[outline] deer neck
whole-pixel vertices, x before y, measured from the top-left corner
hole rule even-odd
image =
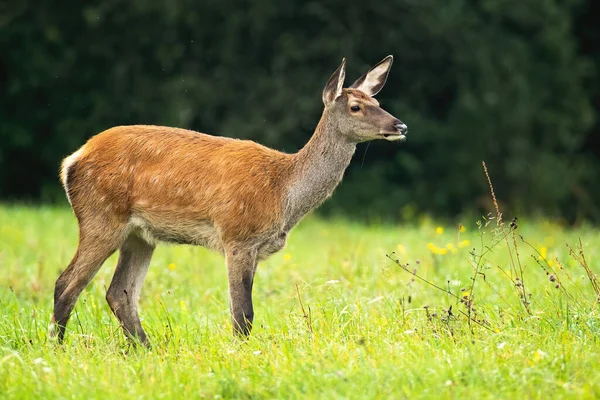
[[[356,144],[348,141],[340,131],[335,118],[330,115],[331,111],[325,109],[312,137],[306,145],[297,153],[293,155],[292,178],[287,197],[287,220],[285,226],[286,231],[292,228],[307,213],[319,205],[330,196],[340,182],[347,167],[356,149]]]

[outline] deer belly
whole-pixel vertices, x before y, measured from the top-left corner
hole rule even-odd
[[[223,252],[223,248],[221,242],[218,232],[214,225],[208,221],[179,221],[176,223],[152,223],[146,219],[140,216],[133,216],[130,220],[129,226],[131,232],[136,234],[149,243],[154,244],[161,242],[180,244],[186,244],[202,246],[217,251]]]

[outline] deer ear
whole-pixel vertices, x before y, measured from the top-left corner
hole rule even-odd
[[[393,60],[393,56],[389,55],[380,62],[374,66],[366,73],[359,78],[351,87],[359,90],[367,94],[372,97],[376,95],[383,87],[387,79]]]
[[[344,57],[341,64],[337,69],[330,78],[323,91],[322,97],[323,103],[327,106],[334,102],[341,94],[345,78],[345,59]]]

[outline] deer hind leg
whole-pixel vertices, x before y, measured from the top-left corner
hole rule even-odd
[[[78,248],[72,260],[64,272],[60,275],[55,284],[54,301],[54,309],[50,334],[50,338],[57,338],[60,344],[63,340],[67,323],[74,307],[81,293],[90,282],[102,265],[118,248],[123,228],[107,231],[106,226],[106,221],[98,221],[94,224],[88,223],[80,226]]]
[[[254,275],[256,270],[257,262],[257,256],[256,251],[251,251],[246,249],[234,247],[226,251],[227,266],[228,274],[230,301],[230,308],[234,334],[241,336],[248,336],[252,328],[253,316],[252,291]]]
[[[107,302],[123,328],[127,336],[138,340],[145,345],[149,345],[149,343],[140,321],[137,308],[140,291],[147,273],[148,269],[155,246],[147,242],[136,235],[132,234],[125,240],[120,249],[120,255],[115,273],[106,295]]]

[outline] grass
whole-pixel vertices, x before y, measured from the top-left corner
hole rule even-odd
[[[154,346],[151,351],[129,346],[104,299],[117,259],[113,255],[82,295],[68,327],[66,343],[59,347],[45,339],[51,311],[53,283],[72,256],[77,244],[76,223],[69,209],[0,206],[0,398],[287,398],[595,398],[600,396],[599,344],[600,324],[597,299],[592,283],[600,249],[600,233],[591,227],[570,229],[544,221],[521,221],[513,236],[506,221],[504,233],[498,231],[495,220],[463,221],[466,231],[425,220],[410,226],[366,226],[338,220],[328,222],[308,217],[292,233],[286,249],[259,265],[254,291],[255,327],[251,338],[243,343],[232,338],[227,301],[226,271],[222,257],[200,248],[162,245],[155,254],[140,300],[141,319]],[[580,265],[579,238],[582,244],[589,272]]]

